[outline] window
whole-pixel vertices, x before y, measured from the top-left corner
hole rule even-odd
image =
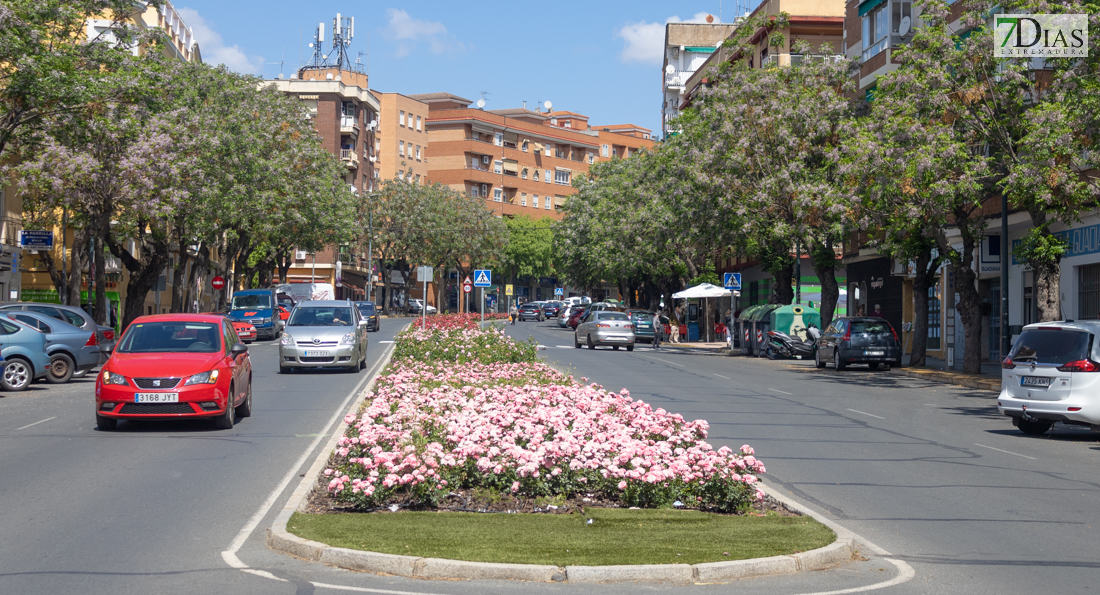
[[[539,170],[535,170],[533,176],[533,181],[538,182],[540,178],[540,175]]]
[[[502,172],[503,162],[498,160],[494,162],[494,173],[499,174],[503,173]]]
[[[421,177],[418,173],[415,177],[415,181],[418,185],[420,182]]]
[[[588,163],[590,164],[594,164],[595,154],[590,152],[589,154],[588,152]]]
[[[618,152],[617,148],[612,148],[612,150],[611,154],[613,158],[617,158],[618,156]]]
[[[480,133],[475,131],[471,133],[472,137],[472,140],[479,141],[480,139]]]
[[[416,116],[416,128],[417,132],[422,131],[422,120],[421,116]]]
[[[416,153],[415,157],[417,161],[421,160],[421,146],[417,145],[416,148]]]
[[[1100,264],[1092,264],[1078,267],[1079,286],[1078,305],[1078,319],[1095,319],[1100,318]]]
[[[902,19],[910,19],[910,30],[912,29],[911,18],[911,0],[892,0],[890,4],[891,8],[891,33],[895,35],[899,35],[899,27]]]
[[[553,208],[552,207],[552,197],[550,196],[546,196],[545,199],[545,206],[544,208],[548,210]]]
[[[398,173],[398,177],[401,179],[404,179],[405,175],[405,174],[404,170],[400,170]]]
[[[471,161],[470,166],[473,169],[479,169],[479,161],[477,157],[471,157]]]
[[[538,208],[539,204],[539,196],[537,195],[533,195],[532,205],[532,207],[537,208]]]
[[[882,3],[862,16],[862,29],[863,49],[862,60],[866,61],[886,48],[888,43],[887,35],[888,15],[886,11],[886,3]]]
[[[643,134],[643,139],[649,140],[649,134]]]
[[[552,174],[551,170],[545,170],[545,182],[547,183],[551,183],[552,181]]]
[[[528,169],[524,167],[521,171],[521,179],[527,180],[528,176]]]
[[[566,170],[556,170],[555,175],[555,183],[562,185],[568,185],[570,182],[570,172]]]
[[[502,146],[503,144],[503,134],[501,133],[496,133],[494,136],[494,144],[498,146]]]
[[[405,145],[404,141],[399,141],[399,155],[402,157],[406,156],[405,155]]]
[[[499,188],[495,188],[497,189],[494,189],[493,197],[495,202],[502,202],[502,190]]]
[[[521,150],[524,152],[528,152],[529,146],[529,140],[524,139],[526,140],[523,140],[521,146]]]
[[[477,185],[473,185],[471,188],[470,193],[471,196],[476,198],[480,197],[479,194],[479,189]]]
[[[604,144],[601,148],[601,157],[605,157],[603,158],[609,157],[609,145]]]
[[[406,112],[404,111],[400,111],[399,120],[399,122],[400,126],[405,127],[405,122]]]
[[[568,148],[559,146],[556,149],[555,153],[557,158],[564,158],[562,159],[568,158]]]
[[[521,199],[520,206],[526,207],[527,205],[527,193],[522,193],[521,195]]]
[[[548,142],[546,146],[545,147],[544,153],[546,157],[548,157],[552,156],[553,150],[553,144],[549,143]]]

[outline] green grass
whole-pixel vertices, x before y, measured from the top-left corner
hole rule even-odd
[[[695,563],[754,558],[802,552],[825,546],[836,539],[832,531],[809,517],[751,516],[716,515],[694,511],[658,510],[588,509],[585,514],[491,514],[419,512],[314,515],[295,513],[289,522],[288,531],[301,537],[339,547],[403,555],[488,562],[563,565],[593,565]]]

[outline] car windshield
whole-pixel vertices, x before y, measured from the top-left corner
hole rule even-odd
[[[629,313],[634,320],[641,321],[651,322],[653,318],[653,313],[646,312],[642,311],[637,311]]]
[[[864,321],[856,320],[851,322],[851,333],[856,334],[887,334],[891,333],[891,329],[889,323],[885,321]]]
[[[370,315],[374,314],[375,310],[375,305],[371,302],[367,302],[363,303],[358,303],[357,305],[361,313],[365,315]]]
[[[287,326],[352,326],[352,315],[351,308],[346,306],[312,306],[310,307],[297,307],[292,313]]]
[[[598,316],[598,320],[612,320],[614,321],[629,320],[629,317],[625,314],[621,312],[601,312]]]
[[[136,323],[130,326],[119,343],[116,352],[123,353],[162,353],[185,352],[214,353],[221,349],[220,324],[196,322],[167,321],[168,322]]]
[[[1088,359],[1092,334],[1084,331],[1055,328],[1026,329],[1022,332],[1009,356],[1013,362],[1030,362],[1061,365],[1070,362]]]
[[[271,309],[271,296],[267,294],[253,294],[251,295],[235,295],[232,300],[232,310],[257,309]]]

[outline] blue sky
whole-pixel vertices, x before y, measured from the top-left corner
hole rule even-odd
[[[664,22],[702,20],[708,13],[730,22],[737,11],[737,0],[707,0],[674,4],[654,1],[608,1],[532,3],[510,1],[382,3],[288,0],[173,0],[176,7],[195,33],[205,62],[223,63],[235,70],[276,78],[282,61],[287,75],[311,55],[308,45],[319,22],[326,23],[326,48],[330,46],[331,23],[337,13],[356,17],[356,36],[348,52],[354,60],[359,51],[368,53],[371,87],[380,91],[410,94],[445,91],[476,101],[486,91],[487,109],[501,109],[552,101],[554,108],[587,114],[594,124],[634,123],[660,132],[660,69]]]

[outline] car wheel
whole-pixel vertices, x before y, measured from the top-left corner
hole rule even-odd
[[[1017,418],[1016,423],[1018,429],[1025,434],[1036,436],[1044,434],[1053,426],[1053,422],[1040,420],[1041,421],[1028,421],[1023,419]]]
[[[251,416],[252,406],[252,383],[250,378],[249,380],[246,397],[242,403],[236,408],[235,413],[237,416],[243,418]]]
[[[117,427],[118,420],[114,418],[109,418],[96,414],[96,418],[97,428],[101,431],[114,431]]]
[[[4,390],[11,391],[21,391],[26,389],[30,384],[33,378],[33,373],[29,365],[25,360],[16,357],[9,360],[5,363],[0,381],[0,385]]]
[[[575,348],[580,349],[582,346],[578,338],[576,332],[574,338]]]
[[[891,364],[892,367],[901,368],[902,366],[902,361],[899,357],[899,359],[895,360]]]
[[[593,343],[591,335],[587,335],[587,345],[590,350],[594,350],[595,348],[595,344]]]
[[[279,372],[280,370],[280,374],[289,374],[293,373],[294,369],[294,368],[289,367],[281,365],[280,364]]]
[[[869,369],[872,370],[876,370],[880,369],[880,364],[876,362],[873,362],[868,364]]]
[[[619,350],[619,345],[614,345],[612,349],[616,351]]]
[[[74,378],[78,379],[83,378],[88,374],[88,370],[83,370],[79,371],[75,371],[72,376]]]
[[[815,350],[815,355],[814,353],[816,367],[820,369],[825,367],[825,362],[821,360],[820,350]]]
[[[47,381],[52,384],[63,384],[69,382],[72,377],[75,365],[71,357],[63,353],[57,353],[51,356],[50,365],[46,377]]]
[[[834,367],[837,371],[841,371],[845,369],[845,363],[841,360],[839,349],[834,352]]]
[[[634,345],[630,345],[626,347],[626,350],[629,352],[633,352],[634,348]]]
[[[228,430],[233,428],[235,420],[235,409],[233,403],[233,396],[235,393],[235,387],[231,385],[224,414],[215,419],[215,428],[223,430]]]

